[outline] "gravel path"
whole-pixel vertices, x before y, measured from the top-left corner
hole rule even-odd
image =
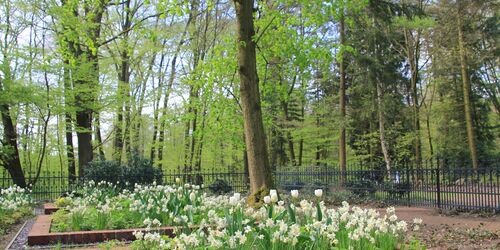
[[[27,237],[35,221],[37,215],[39,215],[43,213],[43,209],[41,208],[35,208],[35,217],[28,219],[26,223],[17,236],[14,240],[10,247],[7,250],[27,249]]]
[[[21,230],[17,237],[13,242],[9,249],[7,250],[21,249],[25,249],[27,244],[27,237],[35,221],[34,217],[33,219],[29,219]]]

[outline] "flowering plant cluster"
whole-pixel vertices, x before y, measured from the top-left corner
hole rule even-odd
[[[32,200],[30,195],[31,191],[27,189],[20,187],[15,185],[8,188],[0,190],[0,235],[4,234],[8,231],[11,226],[19,222],[23,218],[32,214],[33,213],[32,206]]]
[[[179,229],[175,238],[169,238],[161,235],[157,229],[162,223],[153,224],[150,220],[143,222],[147,225],[146,232],[140,231],[135,232],[136,240],[132,246],[137,249],[302,249],[395,249],[403,244],[406,231],[410,229],[417,230],[422,221],[416,218],[410,226],[404,221],[399,221],[393,208],[388,208],[383,217],[376,210],[353,207],[346,202],[338,209],[327,208],[321,198],[323,194],[322,190],[315,190],[316,201],[300,200],[298,190],[292,190],[288,201],[280,200],[276,190],[271,190],[269,195],[263,198],[265,205],[259,208],[246,207],[244,200],[238,192],[229,197],[229,204],[222,202],[228,199],[224,197],[218,197],[222,206],[218,207],[210,206],[204,210],[208,216],[204,217],[196,229],[188,231]]]
[[[197,225],[207,218],[207,211],[218,206],[219,210],[230,205],[230,198],[223,196],[208,196],[200,191],[201,187],[197,185],[182,184],[170,185],[135,185],[133,190],[119,190],[116,185],[108,182],[102,182],[96,183],[91,181],[87,183],[81,189],[71,193],[66,197],[58,199],[56,204],[62,208],[54,214],[52,230],[56,232],[90,230],[135,228],[144,226],[143,222],[147,219],[159,221],[162,225],[176,226]]]
[[[30,206],[32,202],[31,196],[30,195],[31,191],[27,189],[15,185],[5,189],[0,190],[0,211],[2,212],[9,211],[13,211],[25,207]]]
[[[259,208],[247,207],[243,196],[239,194],[212,196],[202,192],[200,186],[178,183],[174,185],[136,185],[133,190],[117,191],[111,183],[102,182],[97,184],[90,182],[81,190],[68,195],[60,204],[65,204],[58,213],[64,213],[66,217],[60,217],[60,221],[70,221],[71,226],[60,231],[126,228],[144,228],[133,233],[137,240],[133,242],[132,248],[139,249],[320,249],[394,249],[403,244],[406,231],[410,229],[417,229],[421,221],[417,219],[411,224],[398,220],[393,208],[388,208],[385,214],[381,215],[375,210],[350,206],[346,201],[337,209],[327,208],[322,200],[323,193],[321,189],[315,190],[313,200],[301,199],[299,190],[292,190],[289,195],[280,195],[277,190],[271,190],[268,196],[263,197],[264,205]],[[162,226],[177,226],[174,239],[160,233]],[[58,224],[56,216],[52,223]]]

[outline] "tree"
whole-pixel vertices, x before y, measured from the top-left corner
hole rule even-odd
[[[253,37],[255,34],[253,18],[254,4],[254,0],[234,0],[237,21],[238,39],[237,39],[239,48],[238,55],[238,71],[240,79],[240,97],[244,120],[245,141],[247,153],[249,170],[250,192],[251,194],[248,199],[250,203],[262,203],[263,195],[267,193],[269,189],[273,187],[270,170],[263,124],[260,101],[259,84],[256,65],[256,45]]]
[[[459,0],[457,3],[458,12],[457,17],[458,42],[459,50],[462,80],[463,102],[465,111],[465,115],[467,135],[468,144],[472,162],[472,166],[476,171],[478,167],[478,162],[476,140],[474,128],[472,115],[472,111],[471,94],[470,95],[471,87],[468,71],[464,38],[463,29],[462,18],[463,8],[465,8],[463,1]]]
[[[11,176],[15,185],[22,187],[26,187],[26,182],[20,159],[18,144],[18,137],[15,118],[13,118],[11,105],[12,100],[8,97],[14,93],[11,92],[14,87],[13,77],[11,67],[11,62],[17,40],[24,28],[24,24],[13,23],[12,16],[16,10],[8,0],[0,5],[1,13],[5,15],[0,20],[5,21],[5,29],[2,33],[3,37],[0,42],[1,55],[2,61],[0,71],[4,77],[0,76],[0,115],[2,120],[3,130],[3,137],[1,142],[0,155],[0,163],[8,172]]]

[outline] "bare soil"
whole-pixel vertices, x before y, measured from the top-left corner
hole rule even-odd
[[[500,249],[500,216],[480,217],[482,216],[468,214],[450,215],[440,214],[436,209],[405,207],[396,207],[396,213],[397,217],[410,223],[413,222],[413,218],[420,218],[424,221],[419,231],[409,232],[409,238],[415,238],[419,240],[429,249],[458,249],[462,250],[471,249]],[[378,211],[384,212],[384,208]]]
[[[12,226],[9,230],[7,234],[0,236],[0,249],[6,249],[7,246],[16,235],[19,230],[20,230],[24,223],[24,220]]]

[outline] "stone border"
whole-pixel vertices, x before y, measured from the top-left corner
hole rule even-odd
[[[79,232],[63,232],[51,233],[50,231],[52,220],[52,215],[39,215],[36,220],[28,235],[28,246],[40,245],[59,244],[57,243],[66,244],[79,244],[100,243],[108,240],[131,241],[135,240],[134,231],[141,231],[146,232],[145,228],[113,230],[77,231]],[[177,227],[161,227],[153,231],[171,237],[175,237],[174,231]]]

